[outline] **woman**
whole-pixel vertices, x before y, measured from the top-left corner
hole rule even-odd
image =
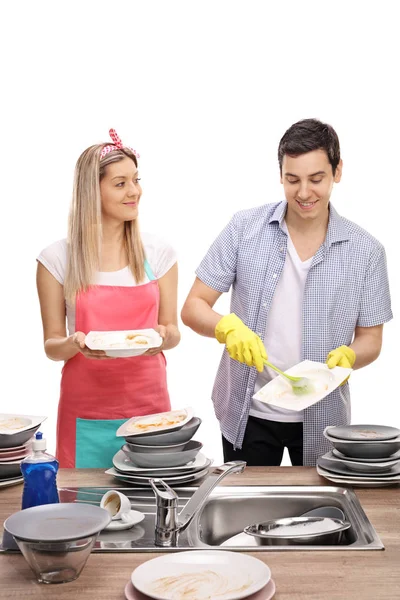
[[[113,143],[94,145],[83,152],[76,165],[72,205],[70,211],[68,240],[61,240],[44,249],[38,257],[37,284],[43,324],[45,353],[50,359],[65,361],[62,373],[57,429],[57,455],[61,467],[111,467],[113,456],[122,443],[114,434],[119,426],[130,417],[170,410],[166,378],[166,363],[163,352],[176,346],[180,339],[177,323],[177,264],[174,250],[154,235],[139,235],[138,208],[142,192],[138,173],[136,152],[122,144],[114,130],[109,130]],[[128,358],[110,358],[102,351],[90,350],[85,344],[85,335],[90,331],[141,329],[155,328],[163,339],[162,347],[146,351],[145,355]]]

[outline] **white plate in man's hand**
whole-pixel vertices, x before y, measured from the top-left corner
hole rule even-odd
[[[286,373],[290,375],[304,377],[308,378],[311,382],[314,390],[303,395],[295,394],[289,381],[279,375],[260,389],[253,397],[256,400],[290,410],[300,411],[318,402],[339,386],[351,373],[352,369],[337,367],[329,369],[326,364],[307,360],[305,360],[287,370]]]

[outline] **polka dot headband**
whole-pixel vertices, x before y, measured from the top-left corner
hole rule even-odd
[[[109,153],[120,149],[127,148],[134,154],[136,158],[141,158],[138,152],[129,147],[124,146],[121,140],[118,135],[114,129],[110,129],[109,134],[114,144],[109,144],[103,147],[100,155],[100,159],[104,158]]]

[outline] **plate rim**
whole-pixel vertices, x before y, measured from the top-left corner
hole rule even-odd
[[[193,407],[187,406],[180,409],[178,408],[160,412],[154,413],[147,415],[134,416],[128,419],[117,429],[116,434],[117,437],[125,437],[126,434],[125,429],[130,422],[144,418],[166,414],[173,412],[186,411],[186,418],[177,425],[167,426],[154,430],[151,432],[157,431],[157,433],[170,431],[177,430],[181,429],[194,415],[194,411]],[[140,435],[142,436],[146,434],[142,432],[126,432],[129,437]]]
[[[396,428],[396,427],[384,425],[355,424],[353,425],[343,425],[329,426],[325,429],[333,430],[331,429],[350,427],[365,427],[365,428],[369,427],[373,428],[380,427],[391,429],[398,432],[396,434],[390,437],[376,439],[360,438],[355,437],[349,438],[343,438],[339,436],[332,435],[330,431],[329,435],[337,439],[345,442],[349,441],[372,442],[379,442],[390,441],[400,437],[400,429]]]

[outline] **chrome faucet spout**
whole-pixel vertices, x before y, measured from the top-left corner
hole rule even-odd
[[[196,491],[182,510],[178,518],[177,514],[178,498],[177,494],[161,479],[149,479],[151,486],[156,496],[157,508],[155,530],[155,544],[161,546],[175,546],[177,543],[178,535],[181,531],[185,530],[204,505],[212,490],[228,475],[234,473],[242,473],[247,463],[243,461],[230,461],[214,469],[213,471]],[[163,488],[161,491],[158,486]]]

